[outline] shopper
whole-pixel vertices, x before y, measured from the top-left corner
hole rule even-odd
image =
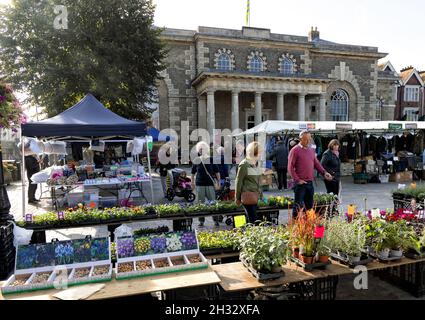
[[[328,149],[323,154],[321,162],[323,168],[333,176],[333,179],[330,181],[324,180],[327,192],[328,193],[332,193],[335,195],[339,195],[340,183],[340,170],[341,162],[339,156],[339,152],[340,144],[337,139],[334,139],[329,142]]]
[[[273,150],[269,156],[270,160],[271,159],[275,158],[276,168],[276,169],[278,176],[278,189],[282,191],[282,188],[287,189],[287,177],[288,155],[288,149],[284,142],[285,141],[279,140]]]
[[[288,170],[295,183],[294,191],[295,195],[293,211],[293,217],[296,218],[300,210],[305,209],[309,210],[313,207],[314,187],[313,188],[314,170],[315,169],[328,180],[332,180],[332,176],[327,172],[325,170],[317,159],[315,152],[310,146],[311,142],[311,135],[309,131],[305,130],[300,133],[300,143],[291,150],[289,154],[288,165]]]
[[[219,169],[220,177],[221,179],[220,184],[223,185],[226,178],[229,178],[230,164],[226,163],[225,154],[225,148],[223,147],[219,147],[217,150],[218,155],[215,161],[215,164],[217,164]]]
[[[246,213],[248,223],[255,223],[262,219],[257,213],[258,203],[258,199],[262,197],[262,191],[260,185],[260,181],[261,171],[258,167],[258,160],[262,152],[261,148],[258,142],[251,142],[246,149],[246,158],[240,162],[237,172],[236,181],[236,202],[238,205],[242,204]]]
[[[173,175],[169,173],[169,170],[175,169],[176,165],[172,163],[171,164],[171,148],[167,148],[165,152],[165,155],[163,158],[160,153],[165,151],[159,151],[161,152],[158,154],[157,167],[155,170],[158,171],[159,168],[159,171],[161,182],[164,198],[167,198],[167,176],[171,177],[170,178],[170,188],[172,188],[173,182]],[[168,163],[165,163],[166,160],[170,160]]]
[[[37,200],[35,196],[35,195],[37,188],[37,184],[32,183],[31,178],[34,174],[40,171],[40,165],[38,160],[36,156],[34,155],[28,155],[30,156],[25,156],[25,168],[27,172],[28,184],[29,182],[28,189],[28,202],[29,204],[39,202],[38,198]]]
[[[219,184],[220,178],[219,168],[213,161],[213,157],[210,156],[210,148],[206,142],[200,141],[196,146],[196,151],[198,154],[198,158],[195,159],[192,168],[192,189],[195,190],[198,201],[202,203],[207,200],[212,201],[216,201],[215,186],[218,182]],[[203,218],[199,218],[200,226],[204,226],[205,218],[201,217]],[[218,226],[218,217],[214,217],[215,225]]]

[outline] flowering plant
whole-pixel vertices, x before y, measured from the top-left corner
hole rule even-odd
[[[17,131],[17,127],[26,122],[26,118],[20,105],[19,102],[14,95],[11,86],[6,84],[0,84],[0,128],[12,129],[15,133]]]

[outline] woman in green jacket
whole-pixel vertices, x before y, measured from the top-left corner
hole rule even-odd
[[[254,223],[257,221],[263,219],[257,213],[258,204],[251,205],[243,204],[241,201],[243,191],[244,192],[255,192],[258,194],[258,198],[262,198],[262,193],[260,185],[261,170],[257,165],[258,160],[261,154],[261,148],[258,142],[252,142],[247,146],[246,151],[246,158],[239,163],[236,179],[236,202],[239,206],[242,203],[246,213],[248,221],[248,223]]]

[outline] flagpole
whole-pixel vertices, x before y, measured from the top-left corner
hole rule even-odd
[[[250,0],[247,0],[247,4],[246,17],[246,24],[249,28],[250,26]]]

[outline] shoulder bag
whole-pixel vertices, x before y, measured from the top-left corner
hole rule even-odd
[[[205,171],[213,183],[214,185],[215,190],[219,190],[221,189],[220,182],[216,180],[218,179],[213,179],[206,167],[202,160],[201,161],[201,162],[203,166]]]

